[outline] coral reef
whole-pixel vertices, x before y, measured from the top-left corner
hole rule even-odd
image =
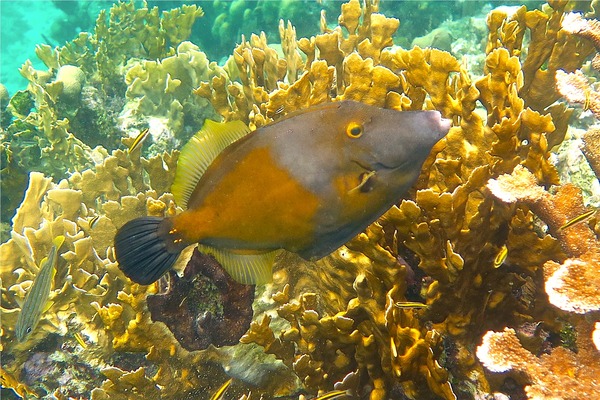
[[[572,110],[557,101],[563,92],[555,77],[576,72],[594,48],[587,38],[564,27],[568,1],[554,0],[540,11],[521,6],[490,11],[483,75],[475,79],[453,55],[438,49],[416,47],[410,50],[393,46],[401,21],[379,13],[378,1],[342,3],[337,27],[328,23],[328,13],[321,13],[321,34],[297,39],[293,24],[280,22],[281,53],[271,46],[265,33],[244,36],[223,66],[209,60],[195,44],[186,41],[201,10],[191,5],[165,12],[121,2],[99,16],[94,34],[83,33],[59,50],[40,45],[37,52],[49,70],[36,70],[27,62],[21,70],[30,82],[28,90],[15,93],[7,104],[12,119],[2,122],[2,196],[28,188],[13,218],[9,240],[0,247],[3,385],[21,395],[86,396],[99,399],[206,397],[232,376],[231,392],[243,398],[316,396],[338,388],[358,398],[471,399],[505,391],[510,382],[532,398],[561,396],[559,380],[567,390],[591,391],[597,383],[598,302],[597,269],[599,254],[597,217],[574,224],[570,221],[588,211],[576,186],[560,184],[550,149],[564,140]],[[314,104],[349,99],[398,110],[437,109],[454,123],[448,135],[434,147],[411,194],[347,244],[321,260],[309,263],[287,253],[276,260],[272,285],[233,289],[216,266],[198,253],[181,258],[170,278],[170,294],[161,282],[148,286],[135,285],[122,275],[114,259],[112,243],[116,229],[136,215],[171,215],[179,211],[169,191],[179,153],[161,151],[183,141],[209,114],[259,127]],[[13,329],[23,299],[56,235],[66,236],[51,294],[52,304],[28,342],[17,344]],[[103,113],[106,145],[92,148],[93,140],[74,129],[108,103],[118,112]],[[231,15],[256,16],[241,2],[213,6],[238,8],[206,25],[225,31]],[[147,125],[153,141],[150,151],[120,151]],[[585,138],[587,157],[598,162],[597,132]],[[591,108],[592,93],[584,93],[584,106]],[[42,373],[54,379],[38,383]],[[75,367],[59,374],[66,363]],[[59,386],[67,378],[71,386]]]
[[[90,396],[94,398],[130,398],[134,396],[171,396],[175,398],[193,390],[212,387],[215,378],[221,375],[231,357],[214,349],[203,353],[186,351],[164,324],[152,321],[145,297],[160,290],[157,285],[145,287],[133,284],[124,277],[116,265],[112,251],[112,241],[117,228],[136,215],[162,215],[177,212],[170,193],[148,189],[170,187],[177,154],[166,154],[150,159],[131,157],[124,151],[117,150],[94,168],[86,170],[56,184],[39,173],[32,173],[26,195],[13,221],[11,239],[0,246],[1,262],[3,332],[2,330],[3,374],[7,375],[6,384],[22,394],[31,389],[39,395],[52,394],[56,396]],[[48,252],[56,235],[66,236],[50,298],[53,303],[28,341],[19,345],[14,337],[14,327],[22,301],[41,260]],[[63,352],[73,352],[71,358],[65,360]],[[39,380],[42,375],[55,378]],[[228,305],[219,304],[225,310]]]
[[[291,84],[281,81],[266,103],[258,104],[261,81],[251,79],[242,90],[226,91],[236,85],[212,85],[211,99],[229,99],[230,108],[220,113],[226,118],[240,118],[239,113],[253,106],[247,121],[257,126],[316,101],[350,98],[397,109],[435,108],[456,121],[456,126],[433,154],[418,183],[414,201],[405,201],[381,218],[383,230],[372,245],[359,249],[364,254],[381,259],[372,249],[377,242],[390,262],[386,268],[399,275],[388,282],[383,271],[358,269],[346,279],[335,278],[336,289],[325,283],[340,270],[353,270],[349,265],[336,269],[334,259],[355,249],[352,242],[322,262],[308,268],[319,276],[309,284],[289,270],[300,266],[284,266],[291,289],[274,294],[280,316],[290,321],[292,327],[278,332],[269,328],[269,318],[253,325],[244,340],[257,342],[293,368],[307,386],[318,392],[331,387],[352,388],[360,395],[368,392],[373,399],[400,393],[417,398],[434,394],[445,399],[491,390],[483,369],[473,361],[473,344],[486,329],[540,320],[557,329],[544,298],[541,273],[550,262],[566,259],[559,243],[549,233],[539,234],[533,227],[535,211],[524,205],[512,206],[493,200],[486,188],[488,179],[513,170],[518,164],[528,169],[544,185],[558,184],[558,174],[549,160],[549,148],[563,140],[571,110],[551,103],[560,96],[551,83],[558,68],[575,70],[592,49],[559,29],[565,2],[552,2],[547,13],[519,8],[509,15],[500,10],[491,12],[488,22],[490,31],[484,77],[474,83],[458,61],[446,53],[429,49],[382,49],[391,43],[375,36],[380,32],[394,32],[394,22],[352,2],[343,7],[339,26],[313,41],[299,40],[299,48],[307,54],[307,73]],[[397,256],[414,261],[416,255],[424,275],[419,296],[429,306],[423,311],[409,311],[418,318],[407,320],[402,309],[390,314],[394,303],[404,301],[406,287],[397,285],[406,278],[406,271],[394,265]],[[532,37],[526,59],[520,61],[523,34],[530,28]],[[484,119],[474,112],[479,101],[488,112]],[[493,262],[506,247],[508,257],[497,266]],[[439,344],[440,335],[452,344],[453,352]],[[449,371],[459,383],[452,388],[448,385]],[[330,87],[324,98],[318,96],[321,87]],[[430,354],[416,363],[417,354]],[[425,326],[422,321],[431,321],[433,330]],[[357,374],[362,385],[349,378]],[[416,381],[428,382],[428,390]],[[325,303],[337,306],[328,310]],[[340,360],[331,364],[324,359]],[[247,70],[254,70],[250,61]],[[246,101],[239,101],[242,92]]]
[[[200,127],[204,119],[211,114],[207,106],[207,101],[193,95],[192,90],[208,78],[209,63],[206,55],[190,42],[182,42],[177,47],[176,54],[157,61],[151,60],[144,60],[131,66],[125,74],[125,81],[128,85],[126,93],[127,101],[121,114],[120,122],[122,127],[126,130],[137,127],[146,120],[150,128],[150,133],[154,138],[154,142],[160,142],[160,146],[156,146],[158,151],[170,148],[179,148],[189,138],[189,134],[182,136],[187,125],[187,131]],[[156,120],[162,120],[168,134],[161,140],[154,128]]]
[[[183,134],[183,120],[190,124],[188,136],[201,125],[202,112],[179,99],[181,103],[167,96],[161,104],[164,109],[154,115],[155,109],[146,106],[131,117],[130,107],[124,110],[124,97],[127,89],[122,70],[128,68],[136,70],[134,63],[142,64],[174,56],[177,47],[190,33],[194,21],[203,14],[197,6],[185,6],[159,15],[158,8],[135,8],[133,0],[113,6],[108,17],[104,9],[98,17],[93,33],[81,32],[76,39],[59,48],[52,48],[48,45],[37,45],[36,54],[48,69],[37,71],[29,60],[19,70],[29,83],[27,90],[16,93],[10,101],[7,113],[2,112],[2,130],[0,134],[0,147],[3,201],[3,221],[12,217],[9,213],[17,208],[19,198],[7,197],[13,193],[21,193],[26,188],[28,171],[43,171],[57,180],[64,178],[70,173],[89,168],[121,145],[121,139],[128,135],[135,136],[140,127],[147,125],[150,117],[172,117],[168,126],[170,139],[157,149],[156,154],[173,147],[173,137]],[[198,83],[186,81],[187,74],[195,77],[195,71],[184,71],[177,74],[171,69],[155,68],[157,76],[149,80],[149,84],[156,84],[169,73],[173,74],[170,87],[163,86],[153,91],[155,101],[160,102],[158,91],[167,92],[180,81],[192,85]],[[206,59],[195,55],[201,69]],[[160,129],[156,128],[151,132],[158,136]],[[105,150],[93,147],[102,145]],[[166,65],[176,64],[167,60]],[[137,91],[132,96],[142,95]]]
[[[531,399],[594,397],[599,383],[597,367],[600,356],[596,343],[597,312],[600,308],[600,282],[597,276],[597,271],[600,264],[600,243],[597,232],[586,219],[594,215],[595,211],[586,211],[581,189],[571,184],[563,184],[550,193],[540,184],[531,171],[518,165],[512,172],[489,181],[488,188],[497,199],[508,204],[526,205],[545,225],[545,230],[556,238],[561,248],[562,256],[546,261],[543,265],[543,276],[549,303],[563,311],[555,313],[575,328],[575,333],[563,336],[562,347],[543,350],[541,357],[539,348],[531,348],[527,340],[520,340],[514,329],[506,327],[503,332],[486,332],[476,355],[486,368],[494,372],[520,372],[525,374],[524,384],[527,397]],[[557,90],[570,102],[583,104],[584,109],[590,109],[598,118],[595,95],[581,70],[570,73],[559,70],[555,72]],[[580,14],[570,13],[563,18],[562,26],[565,31],[591,40],[597,50],[598,20],[583,20]],[[584,136],[584,154],[598,177],[597,159],[596,130],[590,129]],[[597,69],[597,54],[592,61],[592,66]],[[545,321],[549,326],[553,323],[546,315]]]

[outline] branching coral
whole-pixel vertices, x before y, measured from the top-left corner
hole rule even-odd
[[[36,54],[48,69],[36,70],[28,60],[19,71],[29,82],[27,90],[16,94],[8,113],[3,112],[3,129],[0,133],[2,159],[7,159],[2,168],[3,193],[20,193],[25,189],[27,171],[44,171],[58,180],[66,177],[68,173],[84,170],[108,155],[92,148],[100,144],[110,151],[118,147],[123,134],[117,122],[118,114],[122,112],[128,117],[121,126],[136,131],[145,124],[149,115],[140,113],[155,113],[157,117],[170,117],[171,137],[158,149],[157,153],[166,149],[165,144],[183,132],[183,120],[196,121],[194,128],[199,128],[202,119],[211,113],[195,101],[183,101],[191,96],[191,87],[196,85],[206,67],[206,58],[191,45],[184,46],[176,56],[174,51],[189,35],[195,20],[202,15],[202,10],[195,5],[178,8],[160,15],[157,7],[148,10],[147,6],[136,9],[134,1],[113,6],[108,17],[105,10],[98,16],[94,33],[81,32],[76,39],[59,48],[52,49],[49,45],[36,46]],[[149,63],[159,64],[162,68],[156,68],[143,90],[137,85],[128,92],[133,100],[143,98],[123,111],[126,86],[122,74],[127,65],[139,73],[140,67],[130,65],[138,59],[150,59]],[[151,90],[146,87],[166,78],[170,74],[170,83]],[[6,209],[15,210],[19,199],[5,198]],[[135,122],[131,121],[130,109],[137,111]],[[27,98],[32,104],[27,107],[22,106]],[[162,65],[154,60],[166,58]],[[183,85],[178,92],[174,86]],[[13,215],[2,215],[8,219]],[[187,67],[190,60],[193,67]]]
[[[168,187],[172,181],[175,157],[169,154],[149,160],[130,158],[126,152],[116,151],[94,169],[86,170],[56,184],[39,173],[32,173],[25,198],[13,221],[12,239],[1,245],[1,261],[3,333],[3,371],[21,382],[33,384],[32,375],[38,373],[37,369],[23,369],[24,361],[37,354],[48,362],[47,367],[54,371],[60,364],[58,359],[46,356],[53,351],[57,337],[68,346],[78,348],[75,358],[68,363],[76,369],[79,362],[100,370],[108,380],[92,393],[94,398],[112,397],[125,387],[141,395],[168,393],[173,396],[210,383],[203,377],[206,357],[218,363],[224,356],[217,354],[202,355],[185,351],[164,325],[152,321],[146,306],[146,295],[157,291],[157,286],[144,287],[130,283],[117,268],[112,250],[113,237],[117,228],[135,215],[163,215],[176,212],[171,195],[147,189],[150,182],[156,187]],[[14,327],[21,303],[42,259],[48,252],[56,235],[66,236],[51,294],[52,306],[43,316],[40,325],[27,342],[20,344],[14,339]],[[79,380],[57,387],[67,374],[76,372],[65,369],[55,382],[35,380],[35,390],[39,391],[43,382],[45,391],[55,391],[62,395],[89,395],[76,390]],[[123,364],[119,359],[122,352],[149,352],[145,366]],[[151,171],[150,181],[142,177]],[[12,386],[22,392],[25,386]],[[157,161],[161,168],[152,167]]]
[[[384,229],[377,239],[389,256],[403,255],[410,259],[417,255],[420,267],[428,277],[421,293],[428,306],[421,318],[433,320],[435,331],[452,336],[458,354],[452,372],[457,376],[483,376],[483,370],[473,364],[469,349],[485,328],[534,320],[544,313],[543,291],[538,290],[542,265],[549,260],[565,260],[558,242],[548,235],[538,235],[533,228],[533,215],[526,205],[514,206],[495,202],[485,187],[488,179],[513,170],[518,164],[530,169],[538,181],[548,185],[558,183],[558,175],[549,160],[549,148],[563,139],[567,124],[554,125],[554,118],[564,118],[571,112],[565,108],[547,107],[559,96],[547,82],[549,74],[543,66],[547,61],[555,72],[558,68],[576,69],[590,49],[559,29],[564,3],[553,2],[548,14],[522,8],[513,16],[493,14],[488,21],[491,33],[484,77],[474,82],[457,60],[445,52],[428,49],[383,49],[389,43],[376,35],[393,32],[395,21],[376,16],[373,4],[361,9],[356,1],[343,6],[339,26],[313,39],[299,39],[299,48],[308,55],[305,72],[290,84],[279,78],[277,90],[269,92],[269,87],[251,75],[242,87],[227,83],[226,74],[196,92],[210,100],[225,118],[242,118],[257,126],[314,103],[350,98],[381,106],[400,109],[437,108],[458,125],[434,151],[418,183],[415,201],[406,201],[386,214],[382,221]],[[437,354],[434,330],[426,333],[418,320],[413,323],[384,312],[391,304],[382,293],[401,295],[406,289],[379,277],[375,285],[367,272],[355,271],[353,277],[335,280],[346,283],[345,289],[328,287],[327,283],[315,284],[298,277],[286,279],[292,289],[282,290],[273,297],[282,303],[278,313],[293,324],[291,329],[280,332],[279,337],[267,326],[269,319],[254,325],[245,340],[258,342],[294,368],[307,386],[321,390],[351,373],[370,377],[374,399],[394,391],[402,377],[427,380],[431,391],[448,399],[454,396],[445,383],[443,370],[416,368],[416,364],[402,363],[403,351],[415,355],[420,345],[404,347],[397,343],[428,343],[433,354]],[[338,253],[315,266],[321,283],[337,273],[332,260],[342,256]],[[342,325],[349,318],[347,331],[328,331],[324,324],[330,317]],[[526,59],[520,60],[523,34],[530,28],[532,37]],[[329,365],[316,357],[316,347],[340,362]],[[488,110],[485,121],[473,112],[480,102]],[[506,246],[508,257],[498,265],[493,263]],[[304,293],[297,301],[289,293],[304,287]],[[401,390],[415,395],[410,383],[404,383]],[[359,251],[373,257],[370,246],[361,247]],[[386,331],[380,328],[384,315],[389,317]],[[488,383],[479,377],[479,389],[485,391]],[[322,304],[332,302],[336,306],[327,312]],[[237,63],[243,73],[254,67]],[[357,363],[345,361],[350,351]],[[321,349],[322,343],[331,343],[332,349]],[[388,364],[389,354],[399,357]],[[378,24],[386,25],[386,29],[373,29]],[[281,264],[290,275],[291,266]],[[422,364],[431,366],[433,359]],[[361,283],[365,294],[361,299]]]
[[[549,302],[560,309],[574,314],[558,313],[562,318],[567,319],[576,327],[576,342],[577,354],[564,347],[553,348],[551,353],[538,357],[521,344],[513,329],[508,328],[498,333],[490,331],[485,335],[477,353],[479,359],[490,371],[501,372],[512,370],[525,373],[527,377],[525,390],[530,399],[562,398],[571,399],[597,395],[595,388],[598,384],[596,367],[600,356],[592,344],[594,325],[590,320],[600,307],[600,292],[597,271],[600,260],[600,243],[596,234],[581,216],[585,214],[581,190],[570,184],[561,185],[553,195],[539,185],[540,177],[532,173],[531,163],[526,167],[518,166],[509,174],[502,175],[486,184],[493,195],[502,202],[527,207],[546,224],[547,232],[556,237],[563,254],[557,254],[543,264],[545,289]],[[594,96],[584,75],[579,70],[572,73],[556,70],[557,90],[571,102],[580,103],[595,113]],[[584,20],[577,14],[568,14],[561,23],[564,31],[594,40],[597,22]],[[591,130],[585,140],[586,154],[591,163],[595,163],[595,132]],[[546,320],[549,327],[556,321]],[[577,315],[591,313],[589,318]],[[568,71],[573,65],[563,68]],[[577,224],[578,217],[584,220]],[[572,346],[564,342],[565,347]]]
[[[528,205],[548,226],[549,231],[558,238],[565,253],[570,257],[561,264],[551,260],[544,264],[546,279],[546,291],[552,304],[566,311],[584,313],[600,309],[600,283],[596,273],[600,260],[600,244],[594,231],[585,223],[576,224],[563,228],[569,220],[583,213],[585,209],[580,190],[573,185],[565,185],[554,195],[549,194],[541,186],[537,186],[535,179],[529,171],[523,168],[516,168],[512,175],[504,175],[488,184],[494,195],[505,202],[521,202]]]
[[[206,55],[190,42],[182,42],[177,48],[176,54],[158,61],[150,60],[143,60],[133,64],[126,72],[125,81],[128,86],[126,94],[128,101],[123,110],[121,117],[121,124],[125,127],[130,124],[139,125],[142,121],[150,119],[162,119],[169,132],[168,138],[155,138],[156,142],[161,142],[160,148],[167,148],[180,147],[182,140],[176,140],[184,131],[186,123],[199,127],[205,118],[210,114],[205,100],[193,95],[192,90],[208,78],[209,63]]]
[[[491,180],[488,186],[494,195],[506,203],[517,202],[527,204],[547,225],[549,231],[558,238],[568,258],[560,263],[549,259],[544,265],[545,287],[550,303],[565,311],[582,314],[600,310],[600,283],[597,272],[600,261],[600,242],[590,227],[584,223],[570,225],[568,222],[582,213],[584,208],[580,189],[570,185],[563,185],[556,194],[552,195],[539,186],[530,171],[518,166],[511,175],[500,176],[497,180]],[[549,354],[538,358],[521,347],[513,329],[507,329],[502,333],[487,332],[477,354],[484,365],[492,371],[500,372],[512,369],[527,373],[532,385],[525,388],[530,399],[549,398],[579,398],[583,395],[593,396],[596,391],[592,388],[598,385],[596,368],[600,355],[591,344],[593,327],[588,319],[572,316],[571,320],[578,324],[577,347],[580,351],[576,354],[565,348],[556,348]]]
[[[290,256],[281,261],[277,285],[288,282],[273,298],[279,306],[277,310],[278,315],[291,323],[289,327],[280,332],[278,339],[269,327],[270,317],[265,316],[260,323],[256,321],[242,341],[259,343],[269,353],[274,354],[295,371],[307,388],[327,390],[336,382],[336,387],[369,392],[372,399],[385,399],[391,390],[415,396],[426,393],[422,385],[427,383],[433,392],[445,398],[454,398],[445,370],[438,364],[441,348],[441,337],[434,331],[425,333],[419,325],[416,315],[411,311],[398,309],[394,304],[402,299],[404,270],[391,255],[377,244],[383,233],[381,226],[373,225],[369,230],[327,258],[307,266],[297,258]],[[355,382],[342,383],[350,374],[369,378],[371,383],[363,387]],[[305,292],[294,299],[292,290]],[[313,288],[319,288],[317,293],[309,292]]]

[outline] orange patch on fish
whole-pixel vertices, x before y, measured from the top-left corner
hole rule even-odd
[[[191,242],[203,242],[206,238],[219,239],[226,239],[254,244],[275,243],[281,236],[288,236],[290,232],[294,233],[291,242],[302,244],[314,234],[314,219],[319,203],[315,195],[299,184],[288,172],[277,165],[266,148],[258,148],[250,152],[245,159],[239,161],[235,166],[213,189],[205,198],[201,207],[183,213],[173,218],[173,227],[177,229],[185,239]],[[248,177],[247,170],[253,170],[252,176]],[[266,195],[261,196],[257,189]],[[197,221],[204,221],[200,225]]]

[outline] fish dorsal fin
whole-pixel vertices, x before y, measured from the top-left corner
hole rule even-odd
[[[47,300],[42,309],[42,314],[46,313],[54,304],[54,301],[50,300]]]
[[[206,120],[201,130],[193,136],[187,144],[182,149],[178,161],[174,182],[171,189],[177,204],[186,209],[188,201],[200,179],[208,167],[220,153],[228,146],[246,135],[250,132],[249,128],[241,121],[232,121],[223,123],[219,123],[211,120]]]
[[[264,284],[272,281],[272,267],[275,257],[281,251],[277,250],[260,254],[239,254],[205,245],[199,244],[198,249],[201,253],[212,255],[216,259],[235,281],[244,284]]]
[[[61,247],[65,240],[65,236],[61,235],[59,235],[53,239],[53,243],[57,250]]]

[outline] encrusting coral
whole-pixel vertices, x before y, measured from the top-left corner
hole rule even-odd
[[[553,83],[558,70],[577,71],[593,46],[560,27],[567,1],[553,1],[542,11],[517,7],[510,14],[504,9],[493,10],[488,17],[489,32],[484,76],[474,79],[465,65],[443,50],[416,47],[410,50],[391,46],[400,21],[378,13],[378,2],[353,0],[342,5],[337,27],[328,27],[326,13],[321,14],[322,34],[297,40],[292,24],[279,23],[283,56],[271,47],[265,34],[244,37],[224,66],[209,62],[200,50],[184,39],[199,9],[182,8],[185,20],[165,47],[167,28],[180,14],[174,11],[160,19],[157,11],[134,12],[133,2],[116,5],[107,26],[105,16],[100,17],[95,36],[85,34],[59,52],[40,49],[46,58],[60,59],[60,65],[76,65],[85,73],[86,84],[97,71],[104,84],[118,78],[127,52],[146,61],[132,60],[127,69],[129,111],[154,114],[184,131],[178,110],[207,101],[224,120],[240,119],[256,128],[317,103],[350,99],[397,110],[437,109],[454,123],[450,133],[433,149],[411,194],[345,246],[319,261],[307,262],[288,254],[276,260],[273,284],[255,288],[253,322],[239,344],[221,349],[209,346],[203,351],[181,339],[183,333],[151,318],[163,287],[134,285],[119,272],[111,250],[115,230],[134,216],[177,213],[169,191],[178,153],[164,153],[145,160],[139,152],[82,148],[90,164],[55,184],[40,174],[32,174],[26,196],[13,221],[11,240],[2,245],[2,271],[3,355],[8,354],[2,374],[15,390],[26,393],[27,371],[20,367],[32,354],[54,350],[51,338],[78,347],[77,356],[101,370],[104,382],[90,392],[94,399],[158,397],[176,398],[214,391],[231,376],[240,396],[311,396],[342,388],[359,398],[477,398],[502,389],[502,382],[491,372],[508,368],[505,356],[512,350],[511,366],[530,377],[517,380],[533,398],[543,392],[547,371],[563,370],[583,393],[593,387],[598,355],[590,345],[599,335],[581,313],[595,316],[597,293],[583,278],[596,279],[590,266],[598,260],[597,232],[584,222],[563,228],[569,220],[586,211],[576,188],[566,185],[553,195],[546,189],[560,183],[549,150],[563,140],[572,110],[553,102],[561,96]],[[51,298],[54,302],[29,342],[16,344],[13,329],[22,299],[55,235],[67,236]],[[562,346],[539,358],[539,349],[517,343],[512,331],[485,333],[528,324],[537,325],[557,336],[569,324],[576,330],[577,355]],[[159,319],[173,320],[169,304],[195,300],[182,327],[197,317],[205,324],[198,298],[175,293]],[[32,99],[52,99],[51,78],[25,65],[32,82],[40,81]],[[128,10],[133,15],[132,28],[118,23]],[[270,356],[245,367],[262,350]],[[67,395],[47,382],[45,392]],[[228,329],[226,312],[218,329]],[[569,375],[579,365],[590,369]],[[182,272],[188,259],[182,259],[177,269]],[[474,349],[486,337],[476,356]],[[517,198],[517,188],[527,193]]]
[[[533,399],[570,399],[593,398],[597,396],[598,377],[599,372],[598,363],[598,349],[591,344],[591,337],[578,336],[578,343],[579,353],[574,353],[562,347],[554,349],[551,354],[547,354],[537,357],[522,346],[514,330],[507,327],[503,332],[488,332],[484,336],[482,345],[478,349],[477,354],[482,363],[490,370],[496,372],[502,372],[513,370],[525,373],[531,381],[525,388],[528,398]]]

